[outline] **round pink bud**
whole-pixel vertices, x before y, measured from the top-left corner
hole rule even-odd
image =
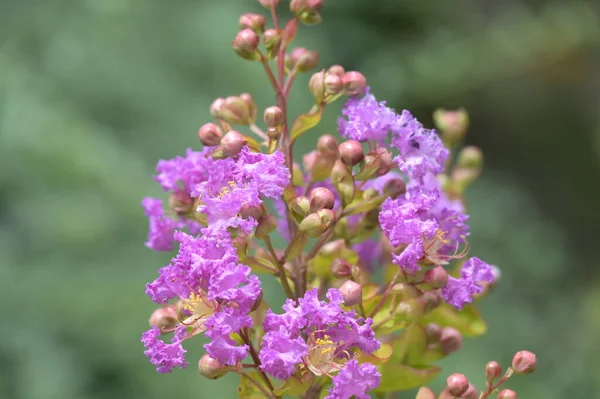
[[[466,133],[469,123],[469,119],[468,114],[465,109],[452,110],[438,109],[433,113],[433,117],[436,127],[441,131],[443,139],[452,145],[456,145],[459,141],[463,139]]]
[[[483,155],[482,151],[478,147],[472,146],[465,147],[459,152],[457,162],[457,166],[467,169],[481,169],[483,165]]]
[[[326,74],[324,81],[325,91],[326,93],[333,94],[337,94],[342,92],[344,88],[344,85],[341,77],[334,75]]]
[[[309,11],[309,9],[308,0],[291,0],[290,5],[290,9],[293,13],[298,14],[302,13],[303,12]]]
[[[327,70],[327,74],[332,75],[339,76],[337,77],[343,78],[345,71],[343,67],[339,65],[333,65]]]
[[[261,205],[255,205],[243,204],[240,210],[240,215],[244,218],[252,218],[257,221],[265,214]]]
[[[420,289],[427,290],[436,290],[442,288],[447,284],[449,276],[447,272],[442,266],[436,266],[431,269],[427,270],[424,274],[423,283],[418,285]]]
[[[312,75],[309,81],[309,90],[315,99],[316,103],[320,103],[324,100],[325,94],[325,78],[326,74],[322,71],[321,72],[317,72]]]
[[[221,117],[221,112],[223,107],[225,103],[225,99],[223,98],[216,98],[212,103],[210,107],[210,111],[211,115],[214,119],[220,119]]]
[[[232,157],[238,154],[247,142],[244,136],[240,133],[234,130],[232,130],[226,133],[221,141],[220,146],[224,154],[229,157]]]
[[[350,71],[345,73],[343,78],[344,88],[347,95],[356,95],[360,94],[364,92],[366,87],[366,78],[359,72],[354,71]]]
[[[446,385],[450,393],[455,396],[459,397],[465,393],[469,387],[469,382],[467,378],[462,374],[456,373],[449,376],[446,381]]]
[[[516,392],[510,389],[505,389],[501,391],[498,394],[497,398],[500,399],[517,399],[517,395]]]
[[[282,128],[270,127],[268,127],[266,131],[266,133],[270,140],[273,140],[278,141],[281,136],[283,132]]]
[[[198,363],[198,367],[200,374],[209,379],[217,379],[221,377],[226,374],[228,370],[227,366],[221,363],[221,362],[207,354],[204,354],[200,359]]]
[[[388,149],[383,147],[378,147],[375,152],[379,157],[380,161],[379,166],[376,172],[376,176],[381,176],[387,174],[392,168],[397,165],[393,162],[393,158],[391,153]]]
[[[331,265],[331,269],[332,273],[335,277],[340,278],[350,277],[352,272],[352,266],[346,259],[342,258],[336,258]]]
[[[424,292],[422,298],[425,304],[425,311],[426,313],[431,311],[441,305],[442,302],[442,298],[440,293],[438,289],[437,291],[430,291]]]
[[[342,162],[349,166],[353,166],[356,165],[364,159],[364,152],[361,143],[355,140],[349,140],[340,144],[338,148]]]
[[[188,193],[182,190],[177,190],[170,195],[169,200],[169,206],[176,214],[181,216],[185,215],[189,213],[193,210],[194,206],[194,202]]]
[[[362,286],[359,284],[351,280],[347,280],[347,281],[343,283],[339,290],[344,300],[344,304],[347,306],[353,306],[358,304],[362,302]]]
[[[163,330],[175,327],[178,322],[178,314],[176,306],[172,305],[168,305],[155,310],[152,314],[149,320],[149,325],[158,327],[162,332]]]
[[[254,54],[256,51],[260,42],[260,39],[257,33],[251,29],[242,29],[236,36],[232,44],[232,46],[235,52],[242,57],[248,59],[252,59]]]
[[[440,341],[441,347],[444,353],[447,355],[457,351],[462,345],[462,336],[459,331],[452,327],[444,327],[441,332]]]
[[[274,8],[278,6],[280,0],[258,0],[259,3],[264,7],[268,9],[270,9]]]
[[[498,362],[494,361],[491,361],[486,364],[485,369],[486,380],[493,380],[499,378],[502,374],[502,368]]]
[[[242,93],[239,97],[243,100],[246,105],[249,112],[249,122],[253,124],[256,119],[257,115],[257,109],[256,104],[252,96],[248,93]]]
[[[210,147],[215,146],[219,144],[223,136],[222,131],[219,126],[213,123],[207,123],[200,127],[198,132],[198,136],[202,144]]]
[[[333,194],[329,189],[323,187],[319,187],[312,190],[310,194],[310,210],[313,212],[326,208],[327,209],[333,209],[335,201],[335,198]]]
[[[263,43],[267,51],[272,53],[276,53],[279,49],[281,42],[281,37],[279,33],[276,29],[266,29],[263,34]]]
[[[264,16],[259,14],[251,13],[247,13],[240,16],[239,21],[240,29],[250,29],[258,33],[263,31],[266,24],[266,20]]]
[[[272,106],[265,109],[264,114],[264,121],[268,127],[275,127],[282,126],[284,121],[284,116],[283,111],[278,106]]]
[[[220,117],[227,122],[231,124],[242,125],[247,125],[252,122],[251,115],[251,111],[249,106],[247,102],[240,96],[230,96],[225,99],[225,101],[220,111]]]
[[[527,374],[531,373],[535,370],[537,363],[536,355],[531,352],[527,351],[519,351],[514,355],[512,362],[512,367],[513,371],[517,374]]]
[[[317,149],[324,154],[339,154],[338,147],[338,141],[334,136],[327,134],[320,136],[317,142]]]
[[[434,323],[429,323],[425,328],[427,336],[427,341],[429,344],[438,343],[441,337],[442,328],[438,325]]]
[[[467,390],[461,397],[463,399],[479,399],[480,396],[478,391],[476,387],[471,383],[469,383],[469,386]]]
[[[394,199],[397,197],[406,193],[406,183],[402,179],[398,178],[394,178],[389,180],[384,184],[383,191],[384,193]]]
[[[290,60],[293,67],[295,67],[298,72],[304,72],[309,70],[316,66],[318,62],[318,53],[314,51],[309,50],[305,48],[296,48],[290,52]]]

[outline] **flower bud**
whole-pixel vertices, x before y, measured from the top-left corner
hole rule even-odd
[[[238,257],[242,258],[246,256],[248,249],[249,245],[249,241],[248,236],[243,235],[239,235],[232,240],[233,246],[235,247]]]
[[[325,154],[339,154],[338,147],[338,141],[334,136],[327,134],[320,136],[317,142],[317,149]]]
[[[341,254],[342,250],[346,248],[346,243],[342,238],[337,240],[331,241],[323,245],[323,246],[319,252],[319,254],[330,258],[339,256]]]
[[[401,301],[396,308],[395,313],[403,318],[408,321],[416,321],[420,320],[425,313],[425,304],[421,298],[408,298]]]
[[[309,50],[305,48],[296,48],[291,51],[289,58],[290,64],[291,62],[290,69],[295,68],[299,72],[305,72],[313,68],[317,65],[318,61],[318,53],[314,51]]]
[[[378,147],[375,152],[379,157],[380,161],[379,166],[376,172],[376,176],[381,176],[386,174],[396,165],[393,161],[393,158],[391,153],[387,148],[383,147]]]
[[[198,367],[200,374],[209,379],[217,379],[221,377],[226,374],[228,370],[226,366],[216,359],[205,353],[200,359],[198,363]]]
[[[263,115],[265,124],[270,127],[278,127],[283,125],[284,120],[284,116],[283,112],[280,107],[274,106],[266,108]]]
[[[335,222],[336,218],[336,213],[329,209],[322,209],[318,211],[317,212],[317,213],[321,219],[322,223],[328,228]]]
[[[519,351],[514,355],[512,362],[512,368],[515,374],[527,374],[532,373],[535,369],[537,364],[536,355],[531,352],[527,351]]]
[[[362,302],[362,286],[354,281],[350,280],[346,280],[339,289],[342,296],[344,300],[344,304],[347,306],[353,306],[358,304]]]
[[[436,395],[434,393],[430,388],[426,387],[421,387],[417,393],[415,399],[436,399]]]
[[[336,258],[331,265],[331,270],[333,275],[338,278],[343,278],[350,277],[352,272],[352,266],[346,259],[342,258]]]
[[[169,200],[169,206],[177,215],[182,216],[186,214],[191,212],[194,208],[194,202],[188,193],[182,190],[177,190],[170,195]]]
[[[353,178],[347,165],[346,165],[339,160],[337,160],[331,170],[331,181],[336,188],[341,198],[344,205],[352,202],[354,198],[355,192],[355,183]]]
[[[310,211],[315,212],[319,210],[324,208],[329,209],[333,209],[335,201],[335,198],[333,194],[329,189],[322,187],[317,187],[311,191],[310,196]]]
[[[424,273],[423,282],[416,285],[422,290],[435,290],[443,288],[447,284],[448,280],[448,273],[443,267],[439,266],[435,266]]]
[[[223,135],[220,127],[213,123],[207,123],[200,127],[198,132],[198,136],[200,140],[203,145],[211,147],[216,146],[220,143]]]
[[[469,383],[469,386],[467,390],[461,397],[463,399],[479,399],[480,396],[478,391],[476,387],[471,383]]]
[[[263,34],[263,43],[267,51],[267,55],[271,58],[273,56],[279,51],[281,43],[281,37],[279,33],[276,29],[267,29]]]
[[[290,209],[292,213],[297,219],[302,220],[310,211],[310,200],[305,196],[300,196],[293,199],[290,204]]]
[[[336,75],[326,74],[324,80],[325,92],[329,94],[337,94],[343,92],[344,86],[342,78]]]
[[[250,29],[257,33],[259,33],[263,31],[266,24],[266,20],[264,16],[259,14],[251,13],[248,13],[241,15],[239,19],[239,23],[240,29]]]
[[[343,77],[344,89],[346,94],[351,96],[360,94],[364,92],[366,87],[366,80],[364,76],[359,72],[354,71],[350,71],[345,73]]]
[[[236,53],[245,59],[253,60],[256,56],[256,51],[260,42],[260,39],[257,33],[251,29],[242,29],[236,36],[232,43],[232,47]]]
[[[433,344],[439,342],[439,341],[441,337],[442,328],[438,325],[434,323],[429,323],[425,328],[427,336],[427,340],[428,344]]]
[[[457,162],[457,166],[463,168],[470,169],[474,169],[478,170],[482,168],[483,162],[483,153],[478,147],[472,146],[465,147],[459,152]]]
[[[505,389],[501,391],[498,394],[497,398],[500,399],[517,399],[517,395],[516,392],[510,389]]]
[[[434,122],[438,130],[441,132],[443,140],[452,147],[462,140],[466,133],[469,123],[469,119],[466,110],[462,108],[454,111],[442,109],[435,110],[433,116]]]
[[[255,233],[256,238],[260,239],[264,239],[266,237],[277,228],[277,219],[273,215],[269,214],[261,217],[262,218],[258,219],[259,222],[257,227]]]
[[[442,302],[442,298],[440,293],[439,290],[437,291],[428,291],[423,294],[422,298],[425,304],[425,312],[427,313],[431,311],[441,305]]]
[[[321,72],[317,72],[312,75],[309,81],[309,90],[315,99],[315,102],[318,104],[322,103],[325,97],[325,79],[326,75],[322,70]]]
[[[149,320],[149,325],[158,327],[162,332],[166,329],[175,327],[178,322],[178,314],[176,306],[172,305],[166,305],[166,306],[156,309],[152,314]]]
[[[278,6],[280,0],[258,0],[259,3],[264,7],[268,9],[272,9]]]
[[[240,133],[234,130],[232,130],[225,134],[221,141],[220,148],[226,156],[231,157],[236,156],[247,143],[245,137]]]
[[[251,218],[257,221],[264,215],[264,211],[262,207],[259,205],[253,205],[243,204],[240,210],[240,215],[244,218]]]
[[[240,96],[231,96],[226,98],[224,103],[220,111],[220,117],[227,122],[231,124],[244,125],[248,125],[252,122],[251,117],[251,110],[247,102]]]
[[[465,393],[469,387],[469,382],[467,378],[462,374],[456,373],[449,376],[446,381],[446,385],[448,389],[449,393],[457,397],[459,397]]]
[[[262,302],[264,294],[262,289],[260,289],[259,294],[259,295],[254,302],[251,308],[251,311],[253,311],[257,310],[260,306]]]
[[[420,291],[412,285],[403,283],[396,283],[392,288],[392,293],[399,294],[401,299],[410,298],[416,298],[421,295]]]
[[[299,226],[299,230],[309,236],[315,238],[320,236],[324,232],[325,232],[335,219],[335,215],[332,210],[323,209],[318,212],[310,214],[303,219]]]
[[[355,180],[360,181],[367,180],[372,177],[376,172],[379,167],[380,163],[380,157],[376,153],[373,152],[366,154],[360,164],[359,172],[354,176]]]
[[[322,6],[323,0],[292,0],[290,3],[290,9],[303,23],[308,24],[313,24],[321,22],[322,19],[320,13],[318,12]]]
[[[355,140],[347,140],[339,145],[338,150],[340,154],[341,160],[347,165],[351,167],[357,164],[364,159],[364,152],[361,143]]]
[[[491,361],[486,364],[485,369],[486,380],[494,380],[498,378],[502,375],[502,369],[499,363],[495,361]]]
[[[256,122],[257,112],[256,104],[252,96],[248,93],[242,93],[241,95],[240,93],[240,98],[246,103],[249,113],[249,124]]]
[[[388,195],[393,199],[397,198],[397,197],[406,193],[406,183],[402,179],[398,178],[394,178],[387,181],[384,185],[383,190],[384,194]]]
[[[215,119],[220,119],[221,117],[221,111],[225,103],[225,99],[223,98],[216,98],[212,103],[210,107],[210,112],[211,116]]]
[[[440,344],[444,354],[448,355],[458,350],[462,345],[462,336],[459,331],[452,327],[444,327],[442,330],[440,340]]]
[[[327,70],[327,74],[332,75],[339,76],[337,77],[343,78],[345,71],[343,67],[339,65],[333,65]]]

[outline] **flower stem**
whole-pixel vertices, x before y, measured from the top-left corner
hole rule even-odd
[[[273,258],[278,268],[280,280],[288,298],[295,299],[294,294],[289,284],[285,270],[282,261],[278,258],[269,236],[267,235],[264,239],[266,245],[269,252]]]
[[[260,366],[260,360],[256,351],[251,341],[245,333],[243,329],[238,333],[244,342],[249,348],[249,352],[256,366]],[[259,374],[268,387],[271,392],[275,389],[274,388],[271,382],[265,373],[258,367],[256,368]],[[278,398],[279,397],[274,395],[270,394],[267,396],[272,397]],[[254,381],[256,385],[260,387],[261,386]]]
[[[496,384],[489,386],[488,387],[486,391],[481,393],[480,399],[486,399],[498,388],[512,376],[513,372],[512,368],[509,368],[504,375]]]
[[[385,300],[387,297],[391,292],[392,288],[399,277],[400,275],[400,267],[399,269],[394,276],[375,307],[370,314],[369,317],[373,318],[381,308],[384,304]]]
[[[269,392],[259,383],[251,376],[247,373],[243,372],[241,372],[242,376],[246,378],[252,383],[259,389],[260,389],[265,396],[271,399],[275,399],[275,396],[273,395]]]

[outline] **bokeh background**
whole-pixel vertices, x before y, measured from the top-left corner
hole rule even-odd
[[[144,294],[144,285],[155,278],[157,269],[167,263],[171,254],[154,253],[143,246],[148,226],[139,203],[144,195],[162,195],[152,176],[156,160],[182,154],[187,147],[199,148],[197,128],[209,120],[208,106],[215,97],[251,92],[262,107],[272,105],[272,92],[259,65],[240,60],[230,48],[241,12],[263,12],[254,0],[0,0],[0,397],[12,399],[236,398],[235,378],[207,382],[198,375],[194,364],[201,352],[201,343],[190,350],[191,368],[159,376],[143,355],[140,338],[154,305]],[[326,0],[323,24],[300,30],[298,45],[320,50],[322,68],[337,63],[365,73],[374,93],[397,109],[409,108],[429,127],[435,107],[467,107],[473,124],[466,142],[483,147],[487,158],[483,177],[469,193],[473,253],[503,268],[500,286],[481,306],[490,326],[487,336],[466,341],[463,351],[446,359],[444,375],[458,370],[481,385],[485,361],[496,360],[507,366],[516,350],[529,349],[538,354],[539,369],[530,377],[517,377],[508,384],[524,398],[591,398],[600,396],[600,277],[598,268],[600,157],[600,9],[597,1],[565,0]],[[296,114],[309,109],[308,75],[298,79],[291,107]],[[297,147],[309,149],[318,133],[333,132],[341,103],[328,108],[326,121]]]

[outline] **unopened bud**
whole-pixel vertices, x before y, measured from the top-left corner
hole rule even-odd
[[[394,199],[406,193],[406,183],[402,179],[398,178],[394,178],[389,180],[384,184],[383,191],[384,193]]]
[[[387,148],[383,147],[379,147],[375,152],[379,157],[380,160],[378,168],[375,175],[380,176],[387,174],[395,165],[391,152]]]
[[[325,79],[326,75],[322,70],[321,72],[317,72],[312,75],[309,81],[309,90],[315,99],[315,103],[319,104],[324,101],[325,95]]]
[[[483,164],[483,155],[482,151],[478,147],[472,146],[467,146],[460,151],[458,157],[457,162],[457,166],[462,168],[471,169],[481,169]]]
[[[247,102],[240,96],[231,96],[226,98],[224,103],[220,111],[220,117],[227,122],[231,124],[243,125],[247,125],[252,123],[251,110]],[[254,107],[255,110],[255,104]]]
[[[514,355],[512,362],[512,368],[515,374],[527,374],[531,373],[535,370],[537,363],[536,355],[531,352],[527,351],[519,351]]]
[[[417,393],[415,399],[436,399],[436,395],[434,393],[430,388],[426,387],[421,387]]]
[[[223,136],[222,131],[219,126],[213,123],[207,123],[200,127],[198,132],[198,136],[200,140],[203,145],[211,147],[215,146],[219,144]]]
[[[232,130],[227,133],[223,137],[220,144],[220,148],[226,156],[231,157],[236,156],[246,144],[247,142],[244,136],[240,133],[234,130]]]
[[[317,213],[321,219],[322,223],[328,228],[335,222],[336,218],[335,212],[329,209],[322,209],[318,211],[317,212]]]
[[[416,298],[421,296],[421,292],[416,288],[412,285],[404,283],[398,283],[392,286],[392,293],[399,295],[401,299],[412,298]]]
[[[425,328],[427,336],[427,340],[428,344],[433,344],[439,342],[439,341],[441,337],[442,328],[438,325],[434,323],[429,323]]]
[[[444,327],[442,330],[440,340],[440,344],[444,354],[448,355],[452,353],[457,351],[462,345],[462,336],[459,331],[452,327]]]
[[[232,239],[233,246],[235,247],[238,257],[242,258],[246,256],[249,245],[249,241],[248,236],[242,235],[240,235]]]
[[[263,43],[267,51],[267,55],[271,58],[278,52],[281,44],[281,37],[278,31],[274,29],[267,29],[263,34]]]
[[[319,253],[320,254],[329,258],[336,257],[341,254],[341,252],[346,246],[344,239],[338,239],[324,244]]]
[[[494,361],[491,361],[487,363],[485,367],[485,371],[486,379],[491,381],[492,380],[499,378],[502,374],[502,368],[498,362]]]
[[[360,181],[367,180],[371,178],[375,174],[379,167],[380,163],[380,157],[376,153],[373,152],[366,154],[360,164],[359,172],[354,176],[355,180]]]
[[[264,16],[259,14],[251,13],[247,13],[240,16],[239,21],[240,29],[250,29],[258,33],[262,32],[266,24],[266,20]]]
[[[427,270],[424,274],[422,283],[418,284],[418,287],[423,290],[436,290],[442,288],[447,284],[448,280],[448,273],[442,266],[436,266],[431,269]]]
[[[327,134],[320,136],[317,142],[317,149],[325,154],[339,154],[338,147],[338,141],[334,136]]]
[[[178,215],[182,216],[187,214],[191,212],[194,208],[194,202],[188,193],[182,190],[177,190],[170,195],[169,200],[169,205],[172,210]]]
[[[315,238],[320,236],[328,228],[322,221],[320,216],[316,213],[311,213],[302,220],[299,226],[299,230],[309,236]]]
[[[328,74],[337,76],[341,78],[343,78],[345,71],[343,67],[339,65],[332,65],[327,71]]]
[[[346,94],[351,96],[361,94],[365,91],[366,87],[366,80],[364,76],[359,72],[354,71],[350,71],[345,73],[343,77],[344,89]]]
[[[310,211],[310,200],[305,196],[300,196],[293,199],[290,204],[290,209],[292,213],[298,220],[302,220]]]
[[[348,261],[343,258],[336,258],[331,265],[331,269],[332,273],[335,277],[340,278],[350,277],[352,272],[352,265]]]
[[[510,389],[505,389],[501,391],[498,394],[497,398],[500,399],[517,399],[517,395],[516,392]]]
[[[442,297],[438,289],[437,291],[436,291],[428,291],[423,294],[422,299],[424,301],[425,305],[425,311],[426,313],[430,312],[442,304]]]
[[[161,332],[167,329],[175,327],[178,322],[178,314],[176,306],[172,305],[168,305],[155,310],[152,314],[149,320],[149,325],[158,327]]]
[[[241,95],[240,93],[240,98],[246,103],[249,113],[250,117],[249,118],[249,123],[254,123],[256,120],[257,115],[257,111],[256,104],[252,96],[248,93],[242,93]]]
[[[340,155],[342,161],[347,165],[352,167],[362,161],[364,157],[364,152],[361,143],[355,140],[348,140],[341,143],[338,148]]]
[[[338,159],[331,170],[331,181],[336,188],[342,200],[343,204],[348,204],[352,202],[354,198],[355,194],[355,183],[353,178],[347,165]]]
[[[274,106],[266,108],[263,115],[265,124],[270,127],[278,127],[283,125],[284,120],[284,116],[283,112],[280,107]]]
[[[450,393],[457,397],[461,396],[466,392],[469,387],[469,382],[467,378],[462,374],[456,373],[449,376],[446,381],[446,385]]]
[[[322,6],[323,0],[292,0],[290,3],[290,9],[303,23],[308,24],[313,24],[321,22],[322,19],[319,11]]]
[[[453,146],[463,139],[466,133],[469,123],[468,115],[465,109],[460,109],[452,111],[443,109],[437,109],[433,115],[434,122],[438,130],[440,131],[445,142]]]
[[[261,289],[260,288],[259,295],[255,301],[254,302],[251,308],[251,311],[253,311],[257,310],[260,306],[262,302],[263,298],[263,290]]]
[[[237,54],[243,58],[252,60],[256,58],[256,51],[260,42],[260,39],[258,35],[254,30],[250,29],[242,29],[236,36],[232,43],[232,47]]]
[[[329,94],[337,94],[343,92],[344,86],[342,78],[336,75],[326,74],[324,81],[325,92]]]
[[[218,360],[214,358],[207,354],[204,354],[200,359],[198,363],[198,367],[200,374],[209,379],[217,379],[221,377],[227,373],[227,367]]]
[[[221,111],[225,103],[225,99],[223,98],[216,98],[212,103],[210,107],[210,112],[211,116],[215,119],[220,119],[221,117]]]
[[[396,308],[395,313],[403,318],[408,321],[416,321],[420,320],[425,313],[425,304],[421,298],[408,298],[400,302]]]
[[[291,62],[290,69],[295,68],[299,72],[305,72],[313,68],[317,65],[318,61],[318,53],[314,51],[309,50],[305,48],[296,48],[291,51],[289,58],[290,64]]]
[[[333,209],[335,201],[335,198],[333,194],[329,189],[322,187],[317,187],[311,191],[310,196],[310,211],[315,212],[321,209]]]
[[[340,286],[339,290],[344,300],[344,305],[349,306],[353,306],[358,304],[362,302],[362,286],[354,281],[348,280]]]
[[[257,227],[255,233],[256,238],[260,239],[264,239],[266,237],[277,228],[277,219],[273,215],[269,214],[261,217],[262,218],[258,219],[259,222]]]
[[[264,7],[268,9],[272,9],[278,6],[280,0],[258,0],[259,3]]]
[[[260,205],[255,205],[243,204],[240,210],[240,215],[244,218],[251,218],[257,221],[264,215],[264,211],[262,206]]]
[[[461,399],[479,399],[480,396],[478,391],[476,387],[471,383],[469,383],[469,386],[467,390],[461,397]]]

